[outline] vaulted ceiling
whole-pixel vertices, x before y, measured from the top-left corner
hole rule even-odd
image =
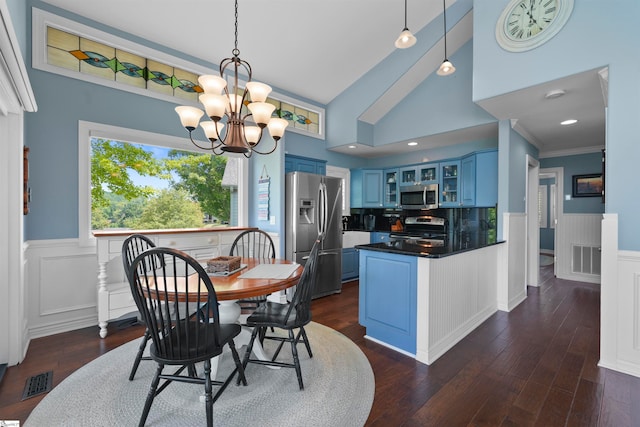
[[[393,52],[395,39],[404,27],[404,2],[400,0],[303,0],[295,2],[288,0],[240,0],[238,12],[238,46],[241,57],[251,63],[254,78],[321,104],[327,104],[373,67]],[[606,72],[595,70],[480,102],[481,106],[498,119],[511,119],[515,129],[540,149],[541,154],[596,149],[604,144],[604,108],[606,97]],[[130,0],[43,0],[48,3],[87,18],[213,63],[218,63],[224,58],[231,56],[234,40],[234,4],[232,0],[138,0],[133,7]],[[365,122],[375,123],[425,78],[435,71],[442,60],[444,48],[440,41],[359,118]],[[407,25],[414,34],[434,20],[442,19],[442,0],[408,0]],[[473,16],[469,13],[454,25],[448,23],[447,46],[449,57],[472,37]],[[497,126],[483,126],[424,138],[440,145],[496,135]],[[404,142],[382,147],[371,148],[359,155],[370,157],[411,150]],[[564,89],[565,96],[547,100],[544,95],[554,89]],[[572,126],[560,126],[559,121],[574,117],[580,122]],[[456,0],[446,0],[447,8]]]

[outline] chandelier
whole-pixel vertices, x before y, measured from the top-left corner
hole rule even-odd
[[[198,97],[210,119],[199,122],[204,113],[201,109],[189,106],[179,106],[175,108],[182,124],[188,132],[191,142],[200,149],[210,150],[217,155],[228,153],[240,153],[249,158],[254,152],[263,155],[273,153],[288,124],[287,120],[272,116],[275,106],[265,101],[272,89],[266,84],[251,81],[252,73],[250,64],[239,57],[238,40],[238,0],[235,0],[235,47],[232,52],[232,57],[223,59],[220,65],[219,75],[202,75],[197,80],[204,93]],[[261,151],[256,149],[262,140],[263,133],[265,126],[275,142],[269,151]],[[199,124],[202,128],[211,145],[203,146],[195,141],[192,134]],[[244,88],[239,88],[238,82],[239,69],[243,69],[249,78]],[[228,67],[232,67],[233,88],[229,90],[225,76]],[[248,122],[249,117],[255,125]],[[246,105],[248,110],[242,109]]]

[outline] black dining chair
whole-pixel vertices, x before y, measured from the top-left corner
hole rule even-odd
[[[152,248],[139,255],[132,263],[130,271],[134,286],[134,297],[143,311],[151,337],[150,356],[158,365],[145,404],[139,425],[144,426],[155,397],[159,394],[173,381],[204,385],[207,426],[213,426],[213,405],[237,373],[239,383],[247,384],[243,368],[233,340],[241,331],[240,324],[220,324],[217,296],[208,274],[196,260],[184,252],[169,248]],[[211,380],[211,358],[221,355],[225,346],[230,349],[236,366],[224,381]],[[203,376],[198,376],[192,365],[203,361],[204,369]],[[166,365],[181,366],[173,373],[163,373]],[[192,312],[192,306],[201,307],[206,305],[206,310],[197,310],[197,315]],[[214,385],[219,387],[215,394],[211,391]],[[159,258],[163,260],[162,265],[158,265]],[[181,289],[188,285],[188,292]],[[160,379],[165,380],[160,386]],[[187,368],[187,374],[182,373]]]
[[[140,234],[132,234],[123,242],[122,249],[122,257],[123,265],[127,279],[131,287],[132,284],[129,270],[134,259],[143,252],[147,250],[155,247],[154,242],[147,236]],[[151,357],[143,356],[145,350],[150,336],[149,328],[145,328],[145,332],[128,379],[133,380],[141,360],[151,360]],[[162,266],[162,259],[158,259],[158,266]],[[144,316],[139,306],[140,316]]]
[[[246,258],[275,259],[275,246],[269,234],[261,230],[247,230],[238,235],[232,244],[229,254],[231,256],[238,256]],[[254,309],[267,300],[267,295],[259,295],[261,296],[250,297],[237,301],[243,308]]]
[[[313,357],[307,334],[304,328],[311,320],[311,301],[314,287],[317,280],[317,268],[319,252],[320,240],[316,240],[309,255],[291,301],[286,304],[268,301],[259,306],[247,319],[246,325],[253,328],[252,335],[243,360],[243,368],[249,363],[274,366],[295,368],[300,390],[304,390],[301,368],[297,348],[298,342],[304,342],[309,356]],[[258,359],[251,359],[251,353],[256,337],[280,342],[271,359],[266,361]],[[281,362],[276,360],[285,342],[290,344],[294,363]],[[287,337],[267,334],[267,328],[283,329],[287,331]],[[297,335],[293,332],[298,329]]]

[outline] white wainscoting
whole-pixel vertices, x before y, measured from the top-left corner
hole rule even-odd
[[[602,214],[565,214],[559,219],[559,225],[556,229],[558,236],[555,251],[556,258],[558,262],[556,273],[558,278],[593,283],[600,283],[601,279],[600,274],[586,274],[573,271],[573,248],[575,245],[599,248],[601,247],[601,228]],[[599,257],[599,251],[596,252]]]
[[[25,256],[26,305],[27,317],[26,342],[31,339],[91,326],[95,326],[98,334],[98,262],[96,246],[81,246],[78,239],[55,239],[47,240],[29,241],[26,247]],[[237,231],[233,231],[233,236],[228,236],[216,240],[217,244],[211,247],[212,253],[228,254],[231,242]],[[119,256],[107,266],[109,274],[124,281],[124,273]],[[274,243],[277,248],[280,244],[279,235],[273,234]]]
[[[526,214],[522,213],[504,213],[503,218],[503,237],[505,242],[500,249],[500,259],[498,281],[498,309],[502,311],[510,311],[521,303],[526,297],[526,231],[527,229]]]
[[[28,334],[31,339],[89,326],[97,325],[97,261],[96,248],[92,246],[79,246],[77,239],[48,240],[30,241],[25,256],[27,260],[27,298],[26,309],[28,313]]]
[[[437,259],[418,257],[418,312],[416,354],[416,359],[427,364],[431,364],[493,314],[497,311],[496,294],[498,256],[499,248],[505,244],[500,244]]]
[[[618,250],[618,219],[616,214],[604,214],[602,224],[602,274],[601,297],[601,350],[599,366],[640,377],[640,251],[626,251]]]

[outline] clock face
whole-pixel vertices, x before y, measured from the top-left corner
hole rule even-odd
[[[567,21],[573,8],[573,0],[511,0],[504,9],[496,25],[496,40],[504,49],[515,52],[524,51],[537,47],[557,34]]]
[[[557,15],[558,9],[557,0],[522,0],[511,9],[505,22],[505,35],[515,40],[525,40],[536,36],[547,28],[552,22]]]

